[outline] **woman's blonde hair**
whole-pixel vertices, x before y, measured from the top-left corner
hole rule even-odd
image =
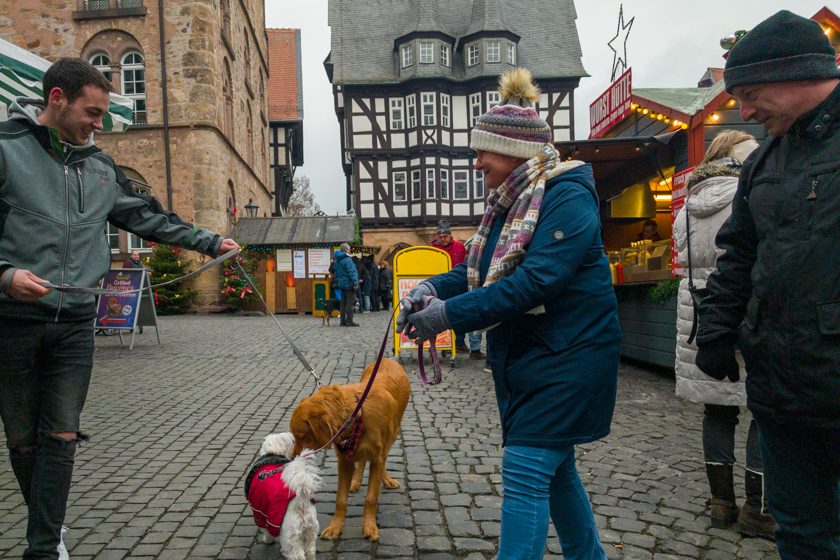
[[[720,133],[713,139],[708,148],[701,163],[705,163],[730,156],[732,150],[734,146],[742,142],[751,140],[756,141],[752,135],[739,130],[727,130]]]

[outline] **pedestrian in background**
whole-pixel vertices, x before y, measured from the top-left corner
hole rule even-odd
[[[358,269],[360,288],[362,297],[361,306],[361,313],[369,313],[371,309],[371,302],[370,298],[372,289],[372,278],[370,270],[367,264],[368,256],[363,256],[358,262],[357,269]]]
[[[355,302],[355,298],[359,283],[359,279],[356,264],[351,256],[349,255],[350,247],[348,243],[342,243],[339,250],[334,253],[334,271],[336,282],[341,292],[340,315],[340,326],[360,326],[353,321],[353,314]]]
[[[740,345],[748,374],[746,381],[747,403],[758,425],[768,504],[777,523],[776,542],[782,560],[840,559],[840,253],[832,243],[840,238],[840,78],[834,49],[818,23],[782,10],[751,29],[730,51],[724,71],[725,88],[737,99],[742,119],[759,121],[771,134],[743,166],[731,213],[715,239],[722,252],[706,285],[710,292],[701,305],[696,362],[702,371],[717,379],[737,380],[740,373],[734,350]]]
[[[710,514],[712,527],[726,528],[737,519],[739,530],[743,535],[773,539],[774,521],[767,512],[764,494],[763,471],[755,419],[750,420],[747,440],[744,479],[746,500],[739,512],[735,498],[733,469],[735,462],[735,432],[741,407],[746,405],[745,370],[740,367],[737,381],[711,379],[694,365],[697,348],[692,338],[696,327],[695,311],[689,282],[698,290],[705,288],[708,277],[715,269],[715,262],[720,251],[714,244],[715,235],[731,213],[732,204],[743,162],[758,145],[753,136],[740,131],[732,130],[719,133],[711,143],[702,162],[694,169],[687,182],[688,195],[685,204],[674,221],[673,234],[680,265],[692,273],[681,280],[678,295],[677,341],[676,352],[676,395],[693,402],[704,404],[702,435],[705,466],[711,493]]]
[[[388,261],[383,261],[379,270],[379,286],[380,302],[383,310],[388,311],[390,308],[392,296],[391,290],[392,288],[392,273]]]
[[[500,81],[500,103],[478,118],[471,134],[471,146],[476,152],[475,169],[484,173],[486,187],[492,191],[466,261],[450,271],[418,284],[401,303],[397,326],[415,339],[428,340],[451,327],[463,332],[485,329],[501,420],[503,445],[502,474],[503,497],[498,558],[509,560],[542,559],[551,517],[567,560],[605,559],[590,503],[575,466],[575,445],[607,436],[615,403],[620,340],[617,306],[609,265],[601,240],[598,201],[591,166],[578,161],[563,161],[553,145],[551,129],[532,106],[540,97],[528,71],[520,68],[503,75]]]
[[[102,121],[109,109],[111,84],[96,67],[81,59],[63,58],[50,65],[43,77],[43,99],[17,98],[11,105],[10,120],[0,124],[0,305],[0,411],[12,467],[28,510],[24,559],[68,557],[61,535],[71,483],[77,445],[88,437],[83,433],[80,418],[87,395],[93,367],[95,298],[92,294],[50,290],[43,282],[94,289],[111,266],[111,255],[103,236],[107,222],[144,238],[192,249],[213,257],[239,247],[234,241],[186,222],[148,195],[137,193],[114,160],[95,145],[93,133],[102,130]]]
[[[367,255],[364,261],[367,267],[370,278],[370,304],[369,306],[371,311],[379,311],[380,308],[379,303],[379,269],[374,260],[372,255]]]

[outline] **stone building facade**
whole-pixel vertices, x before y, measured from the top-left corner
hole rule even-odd
[[[269,172],[267,83],[269,74],[263,0],[0,0],[0,37],[48,60],[74,55],[90,61],[110,77],[116,92],[135,99],[134,125],[126,132],[98,134],[96,144],[113,156],[130,178],[183,218],[223,234],[231,233],[235,217],[242,214],[249,202],[258,206],[258,216],[272,214],[272,183]],[[219,299],[219,271],[208,271],[192,284],[201,292],[199,306],[209,306]],[[121,261],[130,249],[151,250],[138,239],[123,232],[108,231],[115,263]]]

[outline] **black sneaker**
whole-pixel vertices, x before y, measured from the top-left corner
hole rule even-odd
[[[346,325],[346,326],[355,327],[359,327],[360,325],[354,322],[351,322]]]
[[[475,350],[470,352],[470,359],[475,360],[485,360],[485,355],[479,350]]]

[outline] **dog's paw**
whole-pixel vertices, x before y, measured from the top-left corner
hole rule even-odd
[[[363,525],[363,536],[367,539],[372,542],[377,542],[379,539],[379,534],[378,527],[375,521],[371,522],[366,521]]]
[[[359,482],[353,481],[349,489],[349,492],[354,493],[359,491],[361,486],[361,482]]]
[[[401,487],[400,483],[394,479],[389,476],[385,476],[382,480],[383,487],[390,489],[396,489]]]
[[[330,523],[320,534],[320,538],[327,540],[337,540],[341,533],[342,529],[342,525],[333,523]]]
[[[264,530],[259,531],[258,541],[262,544],[272,544],[276,542],[276,538],[272,536]]]

